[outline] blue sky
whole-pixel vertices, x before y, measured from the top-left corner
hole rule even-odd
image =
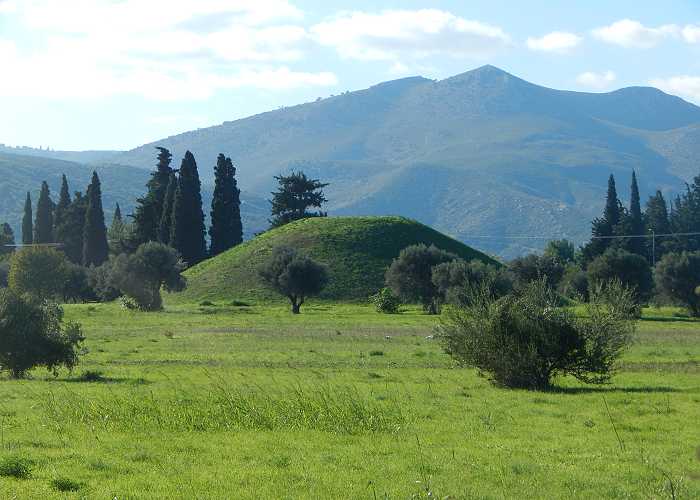
[[[534,83],[562,89],[601,92],[631,85],[653,85],[700,105],[700,2],[696,0],[668,0],[664,2],[519,0],[371,1],[340,2],[305,0],[0,0],[0,143],[60,149],[127,149],[176,133],[207,126],[405,76],[418,75],[440,79],[490,63]]]

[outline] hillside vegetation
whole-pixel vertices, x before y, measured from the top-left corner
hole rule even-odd
[[[273,293],[262,286],[256,271],[276,246],[290,246],[306,252],[312,257],[328,265],[330,274],[330,282],[320,298],[338,300],[363,300],[383,286],[385,270],[402,249],[416,243],[433,244],[467,260],[478,259],[493,263],[491,258],[443,234],[415,221],[400,217],[332,217],[303,219],[264,233],[249,241],[198,265],[187,271],[188,288],[184,293],[175,295],[172,299],[182,301],[230,301],[236,299],[258,299],[275,297]]]

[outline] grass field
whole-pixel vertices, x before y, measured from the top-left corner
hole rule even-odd
[[[635,344],[623,359],[623,368],[610,386],[589,387],[568,379],[557,380],[559,390],[547,393],[496,389],[472,370],[456,368],[431,337],[436,319],[412,310],[394,316],[377,314],[367,306],[328,304],[309,306],[296,318],[283,306],[223,306],[171,305],[165,312],[147,314],[122,311],[116,304],[66,306],[67,317],[83,323],[88,351],[74,374],[63,372],[57,379],[38,369],[25,381],[0,379],[0,498],[656,498],[700,498],[700,461],[695,457],[700,443],[700,323],[672,317],[670,311],[646,311]]]

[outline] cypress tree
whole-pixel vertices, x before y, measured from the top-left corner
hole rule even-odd
[[[197,264],[206,258],[206,250],[204,216],[201,195],[201,184],[195,159],[191,152],[187,151],[181,165],[177,187],[174,198],[171,233],[171,246],[178,250],[184,261],[190,266]]]
[[[645,214],[645,220],[646,226],[656,234],[669,234],[671,229],[667,204],[661,191],[657,190],[655,195],[650,197],[646,205]],[[647,240],[647,255],[652,256],[652,250],[651,246],[654,244],[657,262],[669,248],[669,241],[666,237],[661,240],[654,242]]]
[[[611,235],[615,227],[620,223],[622,214],[621,204],[617,194],[614,176],[611,174],[608,181],[608,188],[605,207],[603,216],[610,228]]]
[[[51,199],[48,185],[45,180],[42,184],[39,198],[37,203],[36,216],[34,226],[34,243],[37,244],[53,243],[53,203]]]
[[[61,224],[57,229],[57,238],[62,244],[63,252],[70,261],[75,264],[82,264],[83,260],[83,251],[84,229],[88,200],[81,192],[76,192],[72,201],[65,211],[63,217]]]
[[[163,208],[158,230],[158,238],[160,242],[167,245],[171,244],[171,225],[173,209],[173,205],[176,189],[177,191],[178,180],[174,172],[171,172],[163,204]]]
[[[93,172],[91,183],[88,187],[87,192],[87,208],[85,216],[85,221],[83,241],[83,265],[88,266],[98,266],[107,260],[109,251],[107,239],[107,230],[105,225],[101,194],[101,186],[97,173]]]
[[[29,192],[27,192],[24,208],[24,213],[22,223],[22,245],[31,245],[33,242],[33,229],[32,206],[31,197]]]
[[[609,237],[614,236],[624,214],[624,210],[618,198],[616,188],[614,176],[611,174],[608,181],[608,186],[605,206],[602,217],[594,219],[592,226],[592,239],[583,249],[583,256],[585,261],[589,262],[598,256],[603,254],[607,248],[611,247],[613,240]]]
[[[212,202],[211,219],[211,225],[209,231],[211,242],[210,255],[217,255],[242,242],[242,226],[240,214],[240,192],[237,187],[235,176],[236,170],[232,163],[231,159],[219,154],[215,171],[215,188]]]
[[[123,221],[120,207],[119,203],[116,203],[116,205],[115,210],[113,215],[112,226],[116,225],[114,224],[119,224],[119,225],[123,224]]]
[[[632,172],[632,178],[630,204],[628,229],[630,235],[643,235],[645,232],[645,227],[641,209],[640,198],[637,180],[635,171]],[[646,242],[644,238],[630,238],[628,245],[630,251],[639,255],[646,256]]]
[[[67,179],[63,173],[59,197],[59,199],[55,207],[53,220],[54,230],[54,237],[56,240],[57,230],[62,224],[65,212],[70,204],[71,200]]]
[[[170,175],[173,171],[170,165],[172,158],[171,153],[165,148],[161,147],[157,147],[158,152],[158,163],[147,184],[147,192],[145,196],[137,200],[137,205],[133,216],[134,220],[134,228],[136,237],[141,243],[158,240],[158,233],[163,211],[164,200],[168,184],[170,179]]]

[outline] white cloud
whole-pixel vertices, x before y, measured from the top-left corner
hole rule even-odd
[[[538,38],[531,37],[527,39],[527,45],[530,50],[564,54],[569,52],[581,44],[583,38],[573,33],[556,31]]]
[[[686,25],[682,30],[682,34],[683,38],[687,43],[691,44],[695,44],[700,43],[700,25]]]
[[[627,48],[635,48],[648,49],[656,46],[665,39],[671,37],[677,37],[680,32],[679,26],[671,24],[662,26],[655,28],[649,28],[637,21],[625,19],[616,22],[610,25],[593,30],[593,35],[600,40]]]
[[[607,71],[602,73],[590,72],[585,72],[579,75],[576,80],[579,85],[596,90],[604,90],[610,87],[617,79],[616,74],[612,71]]]
[[[289,23],[302,18],[302,12],[286,0],[125,0],[117,2],[110,0],[24,0],[16,3],[16,13],[34,42],[31,47],[19,47],[0,42],[0,54],[3,60],[3,74],[11,77],[0,79],[0,95],[57,98],[98,98],[120,94],[138,95],[150,99],[204,99],[219,90],[248,86],[274,90],[305,86],[334,86],[338,80],[332,73],[295,71],[284,64],[303,59],[309,38],[305,28]]]
[[[510,45],[510,38],[501,28],[459,17],[445,11],[433,9],[421,10],[386,10],[376,14],[361,12],[343,12],[333,18],[313,26],[311,32],[315,40],[322,45],[334,47],[342,57],[361,60],[377,60],[398,61],[405,57],[418,59],[440,54],[458,57],[470,57],[479,58],[486,57]]]
[[[668,78],[659,78],[651,80],[650,84],[670,94],[677,95],[696,102],[700,102],[700,76],[691,76],[686,75],[682,76],[676,76]]]

